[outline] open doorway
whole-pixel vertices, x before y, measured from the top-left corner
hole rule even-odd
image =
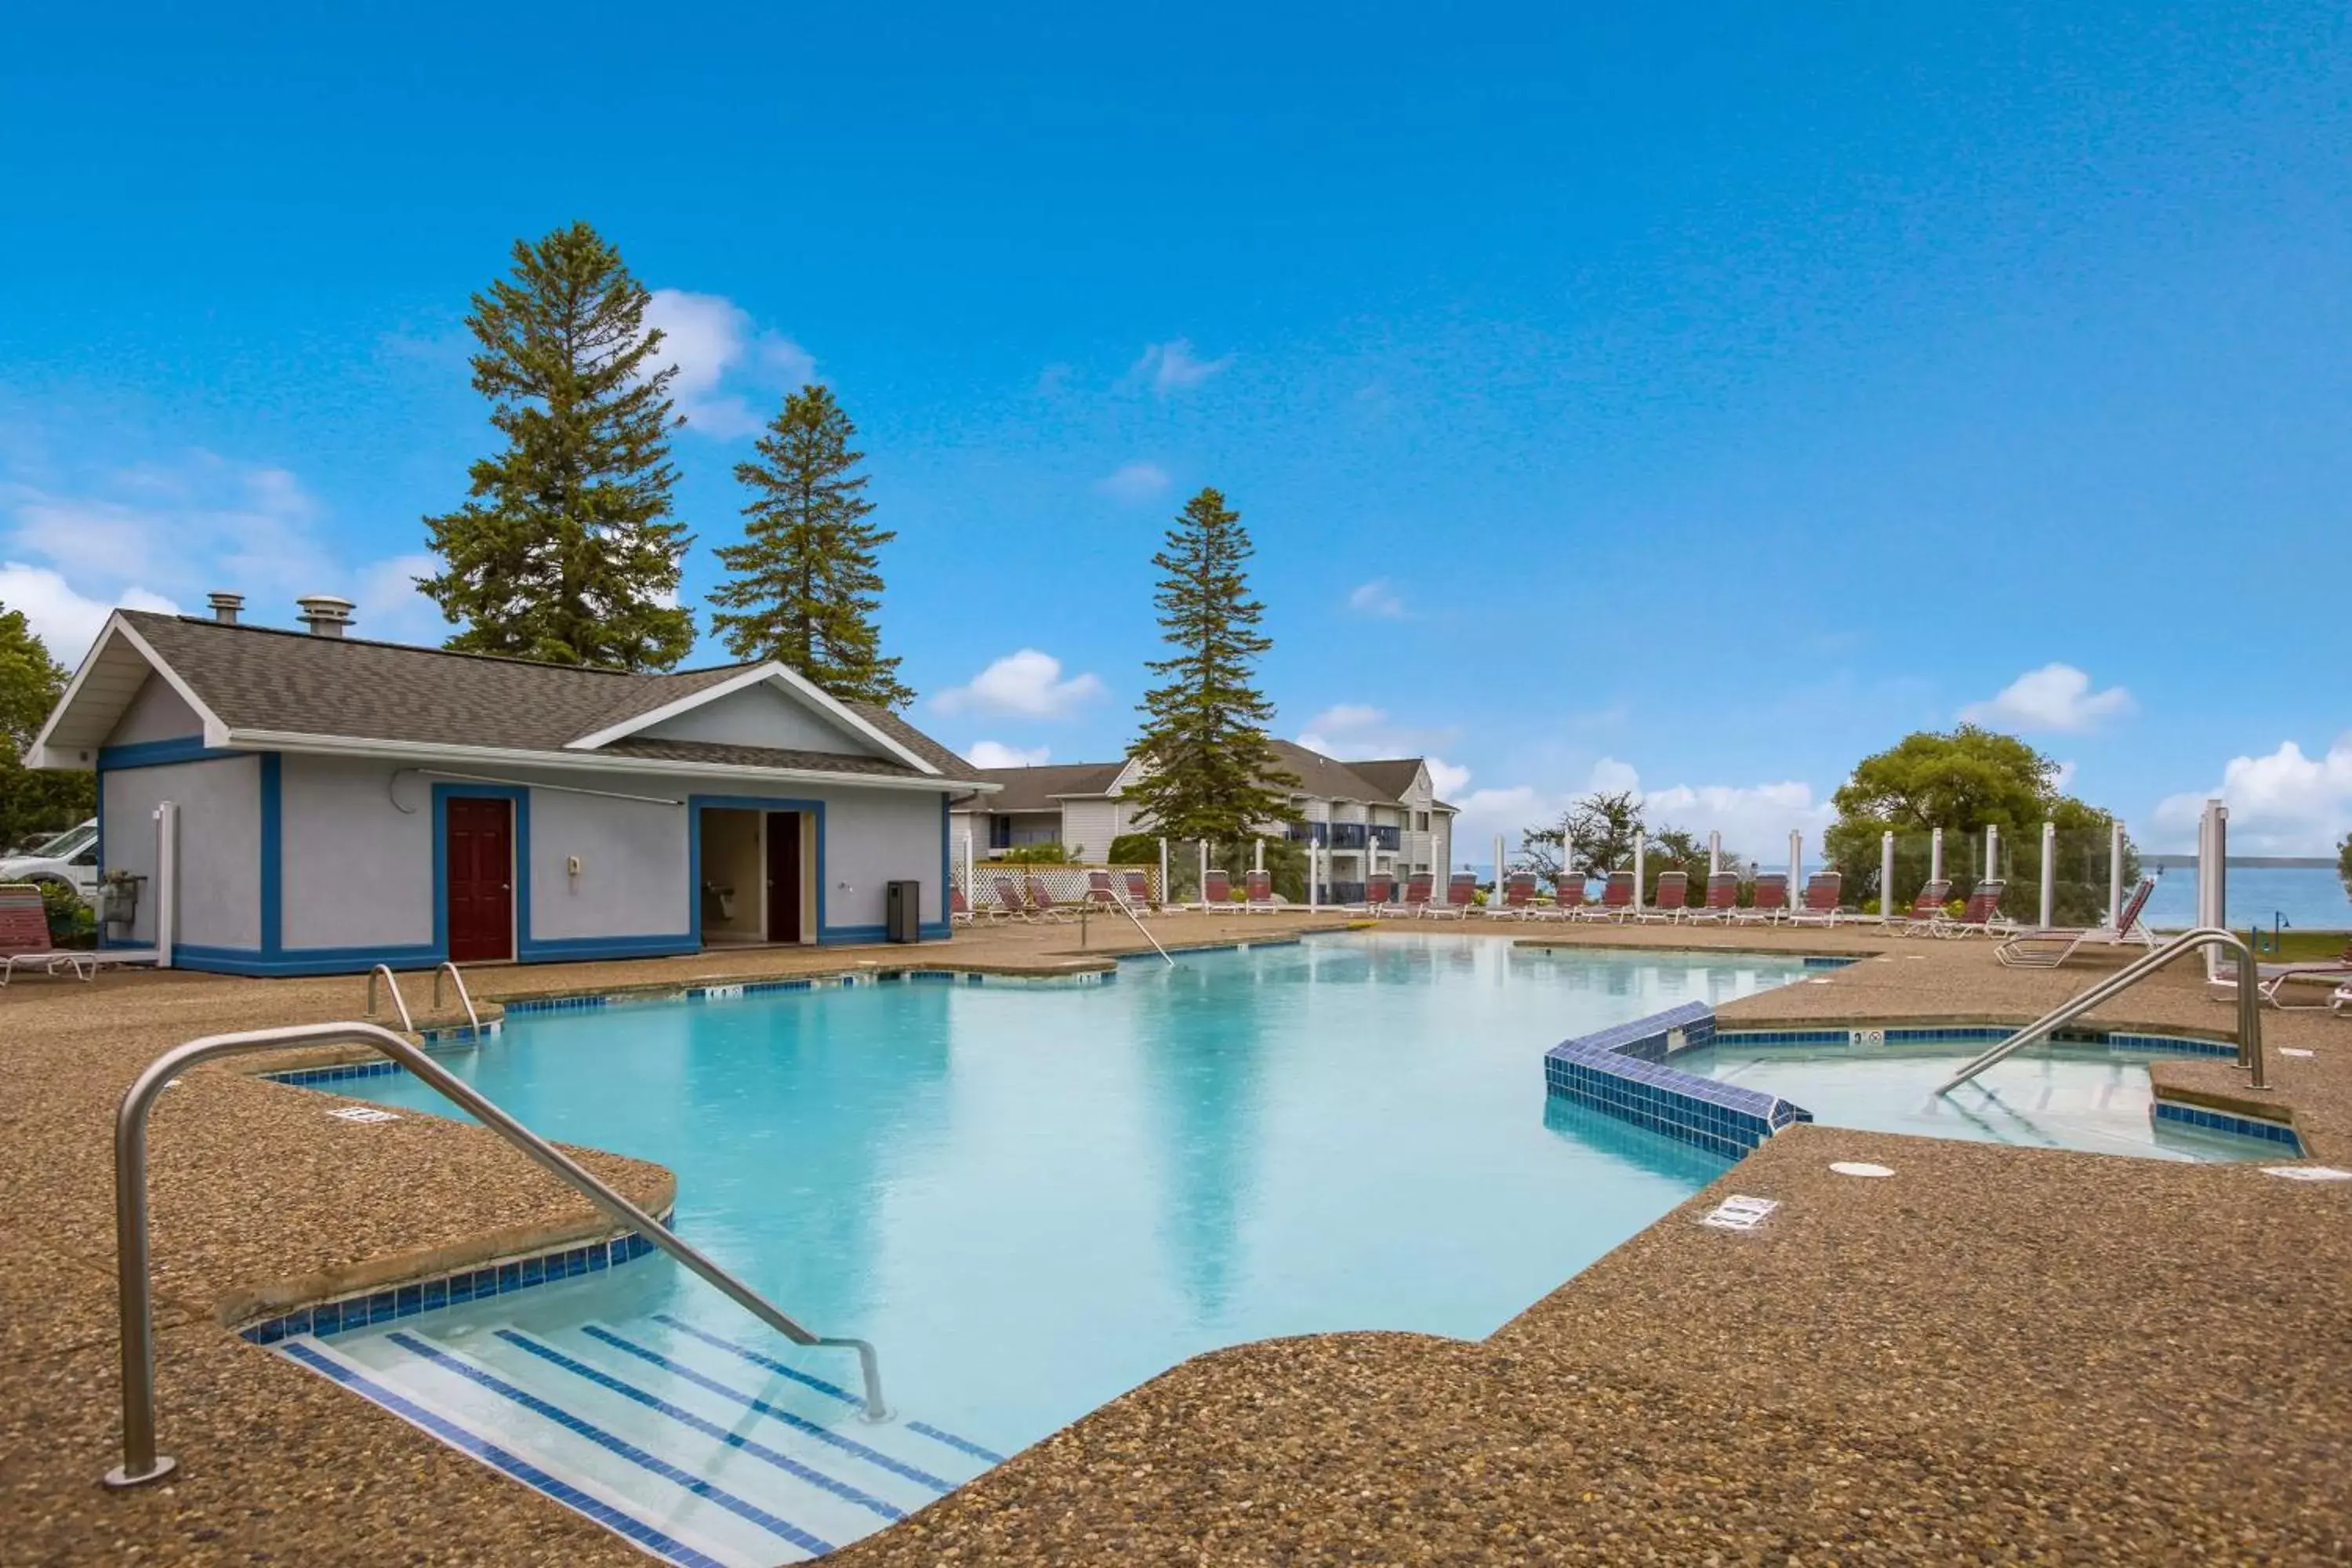
[[[814,933],[812,825],[809,814],[744,807],[701,807],[699,889],[702,940],[706,947],[805,942]]]

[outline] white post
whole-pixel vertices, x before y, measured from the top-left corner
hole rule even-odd
[[[1163,905],[1171,902],[1170,863],[1170,842],[1164,835],[1158,838],[1160,881],[1157,893]]]
[[[1577,877],[1573,868],[1573,841],[1564,826],[1562,831],[1559,880],[1564,881]]]
[[[1944,829],[1939,826],[1933,828],[1931,834],[1931,862],[1928,875],[1931,881],[1943,880],[1945,877]]]
[[[1790,835],[1789,907],[1792,910],[1802,908],[1801,843],[1801,830],[1792,830]]]
[[[1264,861],[1264,839],[1262,836],[1253,837],[1253,869],[1261,873],[1265,869]]]
[[[1498,833],[1494,837],[1493,845],[1495,873],[1495,885],[1489,906],[1490,911],[1499,910],[1503,902],[1504,881],[1504,836]]]
[[[1999,829],[1996,824],[1988,824],[1985,828],[1984,846],[1984,866],[1979,880],[2000,878],[1998,856],[1999,847]]]
[[[1722,852],[1721,835],[1719,830],[1711,830],[1709,837],[1709,874],[1711,879],[1722,871]]]
[[[2039,874],[2040,883],[2039,924],[2045,931],[2054,925],[2054,901],[2056,844],[2056,829],[2053,822],[2045,821],[2042,829]]]
[[[1645,834],[1637,831],[1633,860],[1633,880],[1632,908],[1638,912],[1644,907],[1645,874]]]
[[[1882,842],[1880,899],[1883,922],[1891,922],[1895,917],[1895,907],[1892,890],[1895,867],[1895,836],[1890,828],[1883,832]]]
[[[2109,895],[2107,921],[2111,926],[2120,918],[2124,901],[2125,860],[2125,830],[2118,819],[2111,823],[2110,846]]]
[[[1307,846],[1307,902],[1310,912],[1319,910],[1318,864],[1323,853],[1322,848],[1310,841]]]
[[[963,844],[963,889],[968,910],[976,910],[978,906],[976,885],[975,851],[972,835],[968,826]]]
[[[1206,839],[1198,839],[1199,878],[1197,895],[1201,908],[1205,910],[1208,906],[1206,896],[1207,876],[1209,866],[1209,848]]]
[[[177,806],[169,800],[159,802],[152,814],[157,834],[157,862],[153,890],[154,903],[153,930],[158,968],[172,967],[176,932]]]
[[[2213,804],[2213,917],[2210,923],[2223,929],[2230,929],[2227,853],[2229,812],[2225,803],[2217,799]],[[2219,962],[2219,948],[2210,947],[2206,951]]]

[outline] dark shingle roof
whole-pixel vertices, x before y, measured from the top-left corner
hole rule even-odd
[[[749,665],[738,664],[667,674],[639,674],[479,655],[126,610],[121,616],[229,728],[443,745],[550,751],[740,675]],[[616,754],[722,762],[707,752],[739,753],[751,765],[919,776],[916,770],[892,759],[631,739],[603,749]],[[953,779],[981,777],[958,756],[893,715],[871,705],[848,703],[851,710]]]
[[[1028,767],[976,770],[962,776],[1000,784],[1001,791],[979,804],[992,813],[1056,810],[1058,795],[1103,795],[1126,764],[1122,762],[1103,763],[1044,764]]]
[[[1382,792],[1382,799],[1387,802],[1398,802],[1412,784],[1423,764],[1423,758],[1405,758],[1349,761],[1347,765],[1350,772],[1374,788]]]

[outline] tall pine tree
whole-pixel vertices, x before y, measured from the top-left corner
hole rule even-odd
[[[866,521],[876,508],[863,494],[867,477],[855,471],[865,454],[850,448],[856,427],[826,387],[811,384],[790,395],[756,445],[761,460],[738,464],[735,477],[754,493],[745,507],[745,540],[716,551],[731,577],[710,595],[719,609],[712,623],[737,658],[782,661],[837,698],[898,708],[914,695],[895,675],[900,659],[882,657],[875,617],[883,584],[875,552],[896,535]]]
[[[633,669],[668,668],[688,651],[695,637],[691,614],[673,602],[689,535],[669,514],[674,480],[666,437],[676,420],[666,391],[676,371],[656,357],[663,334],[645,322],[648,291],[628,272],[618,252],[583,222],[513,247],[513,272],[474,297],[467,325],[480,346],[471,360],[473,387],[492,401],[491,423],[507,439],[506,450],[471,465],[469,501],[454,512],[425,520],[444,569],[418,584],[461,629],[446,642],[454,649]]]
[[[1149,764],[1129,797],[1149,811],[1156,831],[1181,839],[1236,840],[1290,815],[1286,789],[1300,782],[1283,769],[1265,731],[1274,709],[1252,682],[1254,661],[1272,646],[1257,628],[1264,606],[1249,597],[1244,564],[1253,552],[1246,532],[1218,490],[1205,489],[1186,504],[1152,563],[1164,574],[1153,599],[1172,656],[1147,666],[1168,682],[1148,691],[1140,709],[1147,720],[1132,752]]]

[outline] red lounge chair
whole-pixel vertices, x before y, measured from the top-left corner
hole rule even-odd
[[[1075,918],[1071,907],[1057,902],[1049,887],[1041,877],[1032,873],[1027,879],[1027,892],[1031,910],[1039,918],[1052,923],[1066,923]]]
[[[2059,967],[2084,948],[2121,945],[2135,942],[2153,949],[2157,942],[2141,918],[2155,888],[2155,879],[2143,879],[2114,924],[2086,929],[2056,928],[2017,931],[1996,948],[1996,957],[2005,965],[2015,967]],[[2232,967],[2225,963],[2218,985],[2233,985]],[[2352,956],[2352,945],[2347,945],[2347,956]]]
[[[1232,890],[1228,874],[1223,870],[1213,869],[1204,873],[1202,907],[1204,910],[1229,910],[1232,905]]]
[[[1633,875],[1630,870],[1608,872],[1601,899],[1598,905],[1587,905],[1580,911],[1582,919],[1621,922],[1632,911],[1635,889]]]
[[[999,876],[992,879],[997,910],[1000,917],[1034,922],[1034,917],[1031,911],[1016,880],[1012,877]]]
[[[1084,902],[1090,906],[1100,908],[1115,908],[1118,903],[1110,874],[1108,870],[1090,870],[1087,874],[1088,885]]]
[[[1525,920],[1532,917],[1536,910],[1535,900],[1537,880],[1533,873],[1512,873],[1505,879],[1500,907],[1489,909],[1486,912],[1494,918]]]
[[[1433,918],[1465,919],[1476,910],[1476,879],[1474,873],[1459,872],[1450,875],[1444,902],[1430,905],[1426,912]]]
[[[1253,869],[1244,876],[1245,900],[1244,909],[1251,912],[1274,912],[1284,907],[1276,900],[1272,889],[1270,873]]]
[[[975,923],[975,917],[963,890],[959,887],[950,887],[950,925],[971,925]]]
[[[1569,872],[1556,879],[1555,901],[1549,910],[1538,909],[1533,918],[1539,920],[1573,921],[1579,918],[1583,909],[1585,897],[1585,878]]]
[[[1685,919],[1692,922],[1727,921],[1736,918],[1738,878],[1736,872],[1720,872],[1710,874],[1704,908],[1686,911]]]
[[[1738,911],[1735,918],[1738,923],[1777,923],[1786,918],[1788,910],[1789,880],[1784,873],[1760,873],[1756,879],[1751,905]]]
[[[1394,878],[1388,874],[1374,873],[1369,876],[1366,886],[1366,896],[1362,908],[1367,914],[1377,917],[1388,912],[1395,895]]]
[[[1139,907],[1154,914],[1163,913],[1162,905],[1152,896],[1148,875],[1143,871],[1129,869],[1123,871],[1126,901],[1132,907]]]
[[[1947,918],[1938,921],[1932,934],[1941,937],[1956,937],[2014,931],[2014,923],[2003,920],[1998,913],[1999,903],[2005,891],[2005,879],[1994,879],[1980,883],[1970,892],[1962,915],[1956,921]]]
[[[1835,925],[1839,912],[1839,898],[1842,888],[1842,873],[1833,870],[1814,873],[1809,877],[1805,889],[1803,907],[1790,916],[1791,923],[1807,924]]]
[[[1674,923],[1679,922],[1686,910],[1688,885],[1687,873],[1676,869],[1660,873],[1657,882],[1655,900],[1652,905],[1637,913],[1636,920],[1643,923],[1656,921]]]
[[[1944,906],[1950,897],[1951,882],[1948,878],[1927,881],[1916,896],[1907,916],[1894,922],[1895,932],[1903,936],[1939,934],[1937,928],[1948,919]]]
[[[1433,892],[1433,878],[1429,873],[1412,873],[1408,877],[1400,912],[1407,916],[1418,917],[1428,913]]]
[[[46,908],[38,886],[27,883],[0,885],[0,986],[10,981],[19,966],[52,973],[61,965],[71,968],[79,978],[90,980],[92,970],[79,962],[84,954],[56,948],[51,940]]]

